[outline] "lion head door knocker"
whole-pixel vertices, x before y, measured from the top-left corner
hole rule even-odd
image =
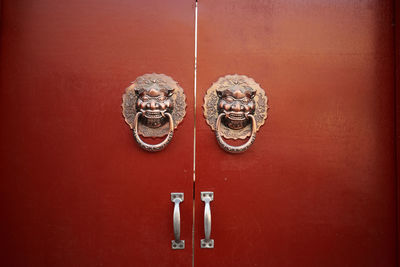
[[[163,74],[156,74],[146,74],[139,77],[126,89],[126,93],[123,96],[123,104],[122,102],[123,115],[127,124],[133,129],[133,135],[139,146],[148,151],[154,152],[164,149],[172,139],[174,130],[182,120],[185,115],[185,110],[186,106],[185,99],[185,95],[182,88],[170,77]],[[166,136],[163,141],[157,144],[149,144],[144,142],[139,135],[146,137],[162,137]]]
[[[267,97],[263,89],[253,79],[243,75],[226,75],[228,76],[222,77],[209,88],[204,98],[204,115],[207,122],[215,133],[218,142],[222,149],[231,153],[240,153],[246,151],[253,143],[256,137],[256,133],[264,123],[267,116]],[[249,137],[248,141],[242,145],[236,146],[231,145],[225,142],[223,138],[230,139],[245,139]]]

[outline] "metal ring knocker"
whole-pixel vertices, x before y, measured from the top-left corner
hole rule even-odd
[[[170,77],[163,74],[154,74],[146,74],[139,77],[127,88],[123,98],[122,108],[124,117],[126,122],[133,131],[134,138],[140,147],[151,152],[156,152],[164,149],[169,144],[172,139],[174,130],[183,119],[185,115],[185,110],[186,106],[185,99],[186,98],[182,88]],[[143,141],[140,135],[144,137],[165,137],[161,143],[155,144],[149,144]]]
[[[241,153],[249,149],[254,142],[256,137],[256,133],[264,123],[267,117],[267,97],[264,90],[253,79],[243,75],[239,75],[235,74],[222,77],[209,88],[204,98],[204,115],[207,122],[215,133],[217,141],[220,147],[226,151],[232,153]],[[223,138],[236,140],[249,138],[246,143],[238,146],[230,145],[225,142]]]
[[[228,152],[233,153],[241,153],[245,151],[252,145],[255,140],[256,136],[256,121],[253,115],[249,114],[250,115],[246,115],[251,119],[251,135],[249,139],[246,143],[239,146],[233,146],[226,143],[223,139],[219,130],[220,129],[221,119],[226,115],[224,114],[220,114],[217,119],[216,128],[215,132],[218,143],[222,149],[223,149]]]
[[[166,138],[160,143],[155,145],[146,143],[141,139],[138,133],[138,124],[139,118],[142,114],[142,112],[138,112],[135,117],[135,121],[134,125],[133,134],[135,139],[139,145],[139,146],[148,151],[152,152],[159,151],[165,148],[169,143],[172,140],[174,128],[173,121],[171,114],[167,113],[163,113],[168,117],[169,125],[169,131]]]

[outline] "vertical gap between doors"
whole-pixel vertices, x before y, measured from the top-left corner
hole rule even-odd
[[[197,37],[198,15],[198,4],[197,0],[195,2],[195,38],[194,61],[194,128],[193,151],[193,213],[192,211],[193,216],[192,221],[193,219],[192,226],[192,267],[194,267],[194,263],[195,243],[195,197],[196,191],[195,193],[196,171],[196,118],[197,96]]]
[[[400,37],[398,33],[399,29],[398,30],[399,24],[398,26],[400,11],[399,4],[397,1],[393,1],[393,19],[392,23],[393,29],[393,35],[394,57],[394,152],[395,175],[396,195],[396,210],[397,214],[396,219],[396,241],[396,251],[399,251],[399,242],[400,237],[399,230],[399,222],[400,218],[399,207],[400,198],[399,193],[399,167],[397,163],[399,156],[398,146],[399,148],[398,140],[399,130],[398,117],[398,113],[399,98],[399,83],[400,79],[399,68],[400,59],[398,47],[399,48]],[[397,264],[400,265],[400,253],[397,256]]]

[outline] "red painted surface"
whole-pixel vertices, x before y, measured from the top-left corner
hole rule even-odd
[[[197,129],[195,266],[396,266],[396,192],[394,151],[394,58],[392,21],[393,1],[254,1],[200,0],[199,4],[198,47],[198,84]],[[221,76],[235,73],[249,75],[262,85],[269,98],[269,118],[260,130],[252,147],[242,155],[230,155],[220,149],[210,128],[202,117],[201,102],[207,88]],[[215,250],[200,249],[200,238],[204,238],[203,221],[204,204],[200,201],[200,191],[215,191],[214,200],[211,204],[212,216],[212,237],[215,241]]]
[[[174,1],[86,0],[61,1],[41,0],[37,1],[2,1],[1,43],[0,140],[1,266],[190,266],[192,261],[191,243],[192,231],[193,99],[194,10],[192,1]],[[169,74],[184,88],[187,98],[186,118],[175,133],[173,140],[163,152],[151,154],[141,150],[136,144],[121,112],[122,95],[130,82],[140,75],[153,72]],[[170,200],[170,192],[185,192],[185,201],[181,204],[182,238],[186,240],[186,250],[171,251],[173,204]]]
[[[251,1],[199,0],[198,73],[195,257],[195,266],[396,266],[396,190],[394,136],[393,5],[391,1]],[[1,266],[190,266],[192,261],[191,238],[192,223],[193,97],[194,8],[191,1],[76,0],[60,3],[56,1],[2,1],[1,16],[0,142]],[[261,129],[253,146],[243,155],[230,155],[220,149],[211,130],[202,117],[202,99],[206,90],[218,77],[233,73],[246,74],[261,84],[269,98],[269,118]],[[123,120],[120,106],[124,89],[138,76],[148,72],[166,73],[179,82],[187,96],[187,114],[165,151],[153,154],[142,151],[135,143],[130,130]],[[181,205],[182,237],[186,242],[186,250],[171,251],[173,205],[169,198],[172,191],[185,192],[185,200]],[[199,191],[214,191],[215,197],[212,203],[212,237],[215,241],[215,250],[200,249],[200,240],[203,236],[203,206]]]
[[[394,22],[395,28],[394,26],[395,48],[395,79],[396,109],[396,144],[397,152],[396,150],[397,178],[397,232],[398,240],[397,244],[398,256],[398,262],[400,262],[400,252],[399,247],[400,235],[399,231],[400,225],[400,221],[399,217],[400,211],[400,192],[399,171],[400,163],[399,165],[400,159],[400,6],[398,2],[394,1]]]

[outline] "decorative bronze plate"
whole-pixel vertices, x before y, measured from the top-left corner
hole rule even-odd
[[[267,117],[267,97],[263,89],[253,79],[243,75],[227,75],[218,79],[208,90],[204,98],[204,115],[208,124],[217,135],[218,140],[218,135],[228,139],[243,139],[250,137],[254,141],[256,133],[264,123]],[[251,144],[244,148],[246,149],[238,151],[233,147],[227,149],[236,151],[228,151],[235,153],[242,152],[248,148]],[[227,144],[220,144],[224,140],[219,140],[220,145],[226,146]]]
[[[126,122],[134,132],[135,138],[144,149],[151,151],[157,151],[163,149],[170,141],[166,142],[162,148],[155,145],[149,145],[140,140],[139,134],[145,137],[162,137],[168,134],[168,140],[172,138],[173,131],[184,118],[186,106],[185,100],[186,98],[182,88],[170,77],[165,74],[146,74],[139,77],[127,88],[123,96],[122,111]]]

